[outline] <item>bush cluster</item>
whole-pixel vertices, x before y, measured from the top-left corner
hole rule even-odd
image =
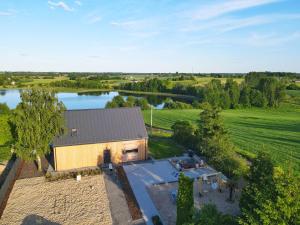
[[[75,178],[78,176],[76,175],[87,176],[91,176],[95,175],[102,174],[102,169],[98,168],[96,169],[90,169],[79,171],[67,172],[59,173],[54,175],[48,172],[47,172],[45,176],[46,180],[50,182],[53,181],[63,180],[68,179]]]

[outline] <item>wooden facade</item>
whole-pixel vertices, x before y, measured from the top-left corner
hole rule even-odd
[[[70,170],[75,169],[87,167],[94,167],[99,165],[104,162],[104,154],[105,150],[109,150],[111,162],[116,163],[120,163],[125,162],[131,160],[143,160],[147,159],[148,143],[148,139],[144,137],[144,139],[125,141],[110,142],[106,143],[86,144],[80,145],[66,146],[54,147],[54,158],[55,170],[58,171]]]

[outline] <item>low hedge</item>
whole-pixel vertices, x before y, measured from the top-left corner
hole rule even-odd
[[[49,181],[55,181],[67,179],[75,178],[78,176],[76,175],[87,176],[91,176],[95,175],[102,174],[102,169],[98,168],[96,169],[90,169],[78,171],[68,172],[59,173],[55,174],[47,172],[45,176],[46,180]]]

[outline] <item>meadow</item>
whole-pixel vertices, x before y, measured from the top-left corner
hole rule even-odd
[[[291,106],[286,104],[277,109],[258,109],[256,108],[246,109],[224,110],[221,114],[232,141],[237,147],[239,153],[252,157],[260,150],[262,150],[270,153],[275,162],[285,167],[290,165],[300,172],[300,106]],[[188,120],[197,127],[197,121],[200,117],[200,110],[193,109],[189,110],[153,110],[153,126],[159,128],[170,130],[173,123],[178,120]],[[150,124],[150,111],[143,111],[145,124]]]

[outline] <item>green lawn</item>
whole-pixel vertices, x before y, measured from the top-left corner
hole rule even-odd
[[[10,131],[10,127],[8,123],[8,120],[9,116],[7,115],[0,115],[0,153],[0,162],[9,159],[11,155],[10,151],[10,147],[9,143],[12,141],[12,137]]]
[[[170,134],[163,132],[153,132],[153,133],[149,138],[149,151],[150,155],[156,159],[167,158],[169,157],[182,155],[184,151],[183,147],[175,143],[171,138],[171,134]]]
[[[270,152],[274,160],[283,166],[293,164],[297,171],[300,171],[300,107],[290,107],[284,106],[278,109],[248,109],[226,110],[222,112],[225,124],[229,131],[232,140],[239,149],[240,152],[253,153],[255,154],[260,149]],[[196,125],[196,122],[199,118],[200,110],[191,109],[193,110],[154,110],[153,115],[153,125],[160,128],[169,129],[176,120],[188,120]],[[143,111],[145,123],[150,124],[150,111]]]

